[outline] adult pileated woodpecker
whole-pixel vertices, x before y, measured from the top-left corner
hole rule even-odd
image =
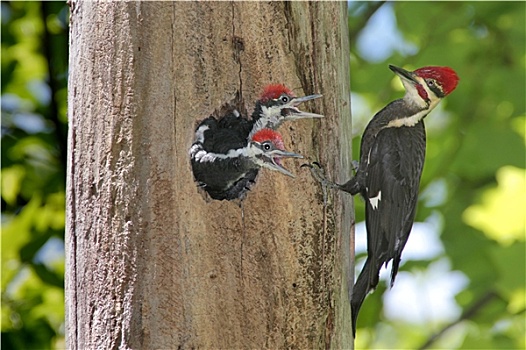
[[[451,68],[431,66],[418,69],[412,72],[390,65],[389,68],[400,77],[406,90],[404,98],[392,102],[374,116],[367,126],[362,137],[359,166],[355,176],[341,186],[327,181],[319,170],[311,166],[314,175],[323,183],[354,195],[360,193],[366,201],[367,250],[368,256],[365,265],[354,286],[351,301],[353,334],[355,334],[357,316],[366,295],[375,289],[378,283],[380,267],[392,260],[391,287],[397,274],[402,254],[414,221],[420,180],[425,156],[426,139],[423,119],[441,100],[456,88],[459,78]]]
[[[259,168],[263,167],[280,172],[288,176],[295,177],[281,165],[281,159],[289,157],[296,158],[303,158],[300,154],[285,151],[281,135],[276,131],[269,129],[262,129],[258,131],[247,140],[234,129],[221,128],[218,121],[213,117],[209,117],[201,123],[196,132],[196,139],[190,150],[192,169],[196,180],[209,194],[214,199],[223,200],[242,199],[253,184],[257,175]]]
[[[242,199],[254,183],[260,167],[266,167],[291,176],[293,175],[282,167],[279,158],[284,157],[302,157],[299,155],[284,151],[280,133],[270,133],[271,129],[276,129],[283,121],[307,118],[319,118],[323,115],[300,111],[298,107],[303,102],[320,97],[322,95],[314,95],[297,98],[284,84],[267,85],[256,104],[251,119],[244,118],[235,110],[218,119],[211,116],[200,123],[195,132],[195,140],[189,152],[195,179],[209,194],[214,199],[223,200]],[[275,148],[265,150],[269,157],[259,156],[251,151],[269,145]],[[268,139],[262,140],[260,135],[262,130],[266,130],[264,134]]]

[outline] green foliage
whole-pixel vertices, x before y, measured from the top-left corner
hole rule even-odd
[[[2,349],[42,349],[63,347],[64,309],[64,261],[63,244],[65,223],[66,95],[67,57],[67,21],[68,9],[64,2],[2,2],[2,151],[1,155],[2,221],[2,324]]]
[[[357,336],[357,348],[419,348],[500,349],[524,348],[526,283],[525,238],[526,187],[525,180],[525,113],[526,79],[524,66],[526,37],[525,24],[526,7],[524,2],[397,2],[382,4],[380,10],[390,7],[395,14],[397,27],[403,39],[416,49],[412,53],[394,51],[379,62],[368,62],[356,45],[363,29],[355,26],[364,22],[362,15],[368,13],[368,9],[378,7],[377,3],[351,2],[350,7],[350,32],[358,35],[351,37],[351,85],[353,92],[366,101],[372,113],[368,115],[353,115],[353,121],[360,126],[388,102],[402,96],[398,83],[386,66],[390,63],[410,69],[428,65],[446,65],[454,68],[461,78],[458,87],[426,120],[428,135],[427,156],[421,187],[421,196],[416,221],[423,221],[432,213],[440,215],[442,225],[438,228],[444,248],[443,255],[451,262],[453,270],[460,271],[469,278],[469,284],[457,296],[457,304],[463,309],[459,319],[437,325],[423,324],[419,327],[410,326],[404,321],[379,318],[377,308],[366,305],[380,302],[381,288],[367,298],[362,309]],[[363,220],[363,204],[357,199],[357,221]],[[353,153],[356,160],[359,152],[358,142],[353,139]],[[407,262],[401,270],[415,271],[415,266]],[[378,38],[377,45],[382,45],[382,38]]]

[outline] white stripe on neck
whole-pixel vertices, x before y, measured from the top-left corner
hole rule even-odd
[[[393,127],[400,127],[405,126],[412,127],[416,125],[419,121],[429,113],[429,109],[425,109],[409,117],[401,118],[390,121],[387,125],[386,128]]]
[[[241,148],[237,149],[233,149],[229,150],[227,154],[221,153],[217,153],[207,152],[203,150],[196,152],[194,157],[195,161],[203,163],[204,162],[212,162],[218,159],[225,159],[236,158],[242,156],[247,156],[247,148]]]

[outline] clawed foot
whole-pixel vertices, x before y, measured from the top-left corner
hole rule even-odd
[[[327,205],[327,192],[328,182],[325,176],[324,170],[318,162],[313,162],[310,164],[302,164],[301,167],[309,167],[312,175],[322,186],[323,198],[323,202],[325,208]]]
[[[321,166],[318,162],[313,162],[309,164],[304,164],[300,166],[303,167],[309,167],[312,175],[323,187],[333,188],[337,188],[339,186],[326,178],[324,169]]]

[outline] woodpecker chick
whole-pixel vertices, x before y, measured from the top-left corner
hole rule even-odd
[[[282,84],[273,84],[265,87],[263,92],[257,102],[253,113],[252,114],[252,119],[255,123],[251,132],[254,133],[264,128],[276,129],[285,121],[309,118],[320,118],[324,117],[323,115],[301,111],[298,106],[305,102],[322,97],[322,95],[318,94],[301,97],[296,97],[293,92]]]
[[[201,122],[195,133],[195,139],[189,151],[193,173],[196,180],[213,199],[224,200],[243,199],[254,183],[259,170],[262,167],[279,172],[288,176],[294,177],[294,175],[284,168],[281,162],[283,158],[303,158],[300,154],[285,151],[281,135],[276,131],[269,129],[263,129],[258,131],[247,140],[245,132],[240,128],[230,128],[236,118],[244,119],[236,111],[225,117],[230,119],[229,123],[218,121],[212,116]],[[244,124],[243,119],[238,122]]]
[[[312,174],[322,183],[354,195],[360,193],[365,200],[366,208],[367,248],[368,255],[365,265],[354,286],[351,301],[353,334],[355,334],[358,313],[367,294],[375,289],[378,283],[381,266],[392,260],[391,287],[397,274],[402,254],[414,221],[420,180],[425,156],[426,138],[423,120],[438,103],[455,89],[459,79],[454,70],[448,67],[424,67],[411,72],[390,64],[390,69],[401,78],[406,91],[404,98],[393,101],[375,115],[367,126],[362,137],[359,164],[356,175],[344,184],[338,185],[326,180],[321,170],[311,165]]]

